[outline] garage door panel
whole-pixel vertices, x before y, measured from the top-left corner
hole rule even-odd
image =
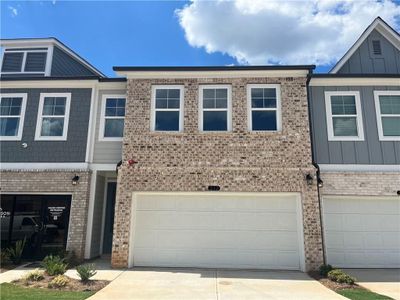
[[[325,244],[328,263],[338,267],[359,268],[391,268],[400,267],[400,211],[392,210],[399,207],[400,200],[396,197],[381,197],[377,198],[369,197],[352,197],[348,198],[344,197],[327,197],[323,199],[323,219],[325,238]]]
[[[246,195],[248,196],[230,194],[221,196],[207,195],[190,195],[177,193],[173,197],[169,195],[165,197],[160,194],[151,194],[144,197],[140,195],[136,197],[134,219],[133,263],[137,266],[169,266],[243,268],[273,268],[300,269],[300,248],[296,195]],[[166,205],[163,201],[170,202]]]

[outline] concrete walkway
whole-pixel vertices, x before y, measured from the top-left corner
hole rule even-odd
[[[11,270],[9,270],[0,274],[0,284],[3,283],[7,282],[8,283],[18,279],[22,278],[22,276],[28,272],[36,268],[30,267],[25,266],[30,264],[25,264]]]
[[[325,287],[302,272],[290,271],[256,271],[234,270],[193,269],[151,268],[134,268],[123,272],[105,288],[89,298],[90,300],[127,299],[195,299],[226,300],[245,299],[249,300],[270,299],[322,300],[346,299]]]
[[[400,300],[400,269],[347,269],[344,271],[357,279],[357,284],[379,294],[385,295],[397,300]]]

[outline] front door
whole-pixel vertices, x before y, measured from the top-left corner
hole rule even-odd
[[[7,247],[14,244],[16,241],[25,239],[26,243],[24,255],[27,258],[40,258],[50,253],[56,253],[65,249],[67,240],[71,199],[71,196],[65,195],[1,195],[1,239],[2,247]]]
[[[114,221],[116,190],[116,182],[108,182],[107,185],[106,206],[105,221],[104,227],[103,250],[103,254],[110,254],[112,249],[113,227]]]

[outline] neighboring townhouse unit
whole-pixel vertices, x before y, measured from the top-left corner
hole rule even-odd
[[[126,76],[128,81],[123,154],[123,163],[119,169],[115,214],[112,265],[116,267],[150,266],[246,268],[309,270],[317,267],[323,262],[321,233],[315,169],[312,163],[307,100],[307,79],[314,66],[274,66],[248,67],[115,67],[117,74]]]
[[[88,216],[88,209],[92,207],[97,196],[112,202],[112,193],[108,199],[103,197],[106,182],[115,181],[115,165],[121,158],[121,141],[106,142],[108,137],[122,137],[123,124],[117,124],[124,112],[118,112],[118,118],[109,124],[102,125],[102,108],[104,96],[124,98],[126,86],[124,79],[109,79],[66,46],[54,38],[30,39],[0,40],[3,53],[1,64],[0,117],[1,217],[1,238],[2,248],[26,236],[28,249],[27,254],[37,258],[51,251],[62,249],[73,250],[79,258],[90,257],[90,251],[97,256],[101,250],[100,243],[103,239],[100,235],[103,229],[92,223],[94,213],[105,214],[107,210],[95,211]],[[107,138],[100,138],[99,125],[106,133]],[[87,235],[87,228],[93,228],[94,234]],[[111,247],[111,240],[105,247]],[[92,250],[87,245],[93,245]]]
[[[370,268],[387,268],[400,267],[400,42],[400,35],[378,17],[367,29],[354,45],[336,65],[329,74],[314,74],[311,79],[309,90],[312,127],[314,161],[320,166],[320,175],[323,185],[320,189],[325,252],[327,262],[338,267]]]

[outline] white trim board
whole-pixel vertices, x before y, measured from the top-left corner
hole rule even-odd
[[[400,165],[376,165],[356,164],[318,164],[321,172],[396,172],[400,173]]]
[[[0,170],[27,170],[25,171],[32,170],[68,170],[87,171],[88,169],[88,164],[86,163],[62,163],[64,162],[56,163],[27,163],[23,162],[13,163],[2,163],[4,162],[0,163]]]
[[[324,78],[312,77],[309,85],[312,86],[400,86],[400,74],[398,78],[386,78],[378,77],[374,78],[370,77],[337,77],[327,78],[329,77]]]
[[[400,50],[400,39],[399,35],[382,20],[378,17],[371,23],[354,44],[346,53],[337,63],[329,73],[336,74],[341,68],[350,58],[361,45],[367,38],[374,29],[375,29],[387,39],[391,43],[398,49]]]

